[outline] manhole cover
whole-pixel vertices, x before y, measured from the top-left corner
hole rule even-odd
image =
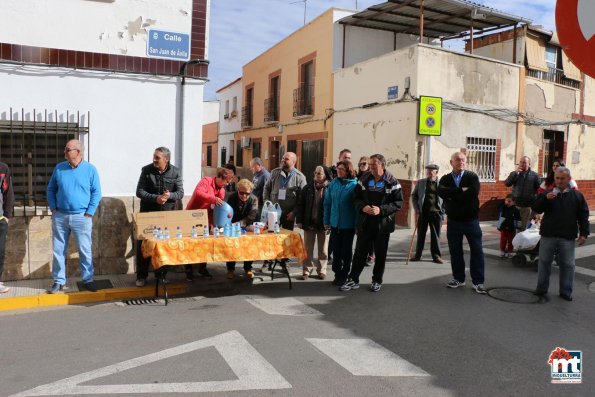
[[[507,302],[511,303],[528,304],[542,303],[547,301],[547,298],[534,295],[532,290],[524,289],[520,288],[506,287],[499,287],[495,288],[488,289],[487,294],[491,297],[498,300]]]

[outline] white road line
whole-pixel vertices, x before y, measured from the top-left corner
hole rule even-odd
[[[320,316],[324,314],[316,310],[294,298],[288,297],[286,298],[250,298],[246,299],[249,303],[268,314],[274,315],[295,316]]]
[[[577,247],[575,253],[575,259],[580,259],[592,256],[595,256],[595,244],[591,244],[587,245],[584,245],[580,247]]]
[[[238,331],[230,331],[213,337],[189,343],[108,366],[15,394],[9,397],[105,394],[188,393],[278,389],[286,389],[292,387],[263,356],[254,349]],[[144,365],[211,346],[215,347],[238,378],[237,380],[176,383],[164,383],[100,385],[84,386],[79,385],[91,380],[115,374]]]
[[[369,339],[328,339],[306,338],[311,344],[355,376],[384,376],[388,377],[417,376],[430,376],[427,372],[381,346]]]

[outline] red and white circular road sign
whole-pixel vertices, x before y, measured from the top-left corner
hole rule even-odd
[[[566,54],[579,69],[595,79],[595,0],[557,0],[556,11],[556,25],[559,41]]]

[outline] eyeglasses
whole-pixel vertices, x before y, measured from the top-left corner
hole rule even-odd
[[[346,169],[342,167],[339,168],[338,166],[337,171],[346,171]]]
[[[247,196],[251,194],[251,192],[244,192],[238,191],[238,194],[243,196]]]

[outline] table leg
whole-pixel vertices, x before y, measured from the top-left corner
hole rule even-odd
[[[292,281],[289,272],[287,268],[287,261],[286,259],[282,259],[280,262],[280,264],[282,268],[288,279],[289,283],[289,288],[291,291],[292,287]]]
[[[287,259],[280,259],[282,260],[275,259],[271,270],[271,280],[275,279],[274,278],[274,270],[278,263],[279,264],[283,272],[287,277],[289,281],[289,289],[292,289],[292,282],[286,263],[287,263]]]
[[[164,271],[163,273],[159,268],[156,272],[155,276],[156,280],[156,285],[155,294],[157,299],[159,297],[159,293],[158,289],[159,285],[159,281],[161,280],[161,284],[163,285],[165,302],[165,306],[169,305],[168,304],[168,300],[167,283],[166,285],[165,280]]]

